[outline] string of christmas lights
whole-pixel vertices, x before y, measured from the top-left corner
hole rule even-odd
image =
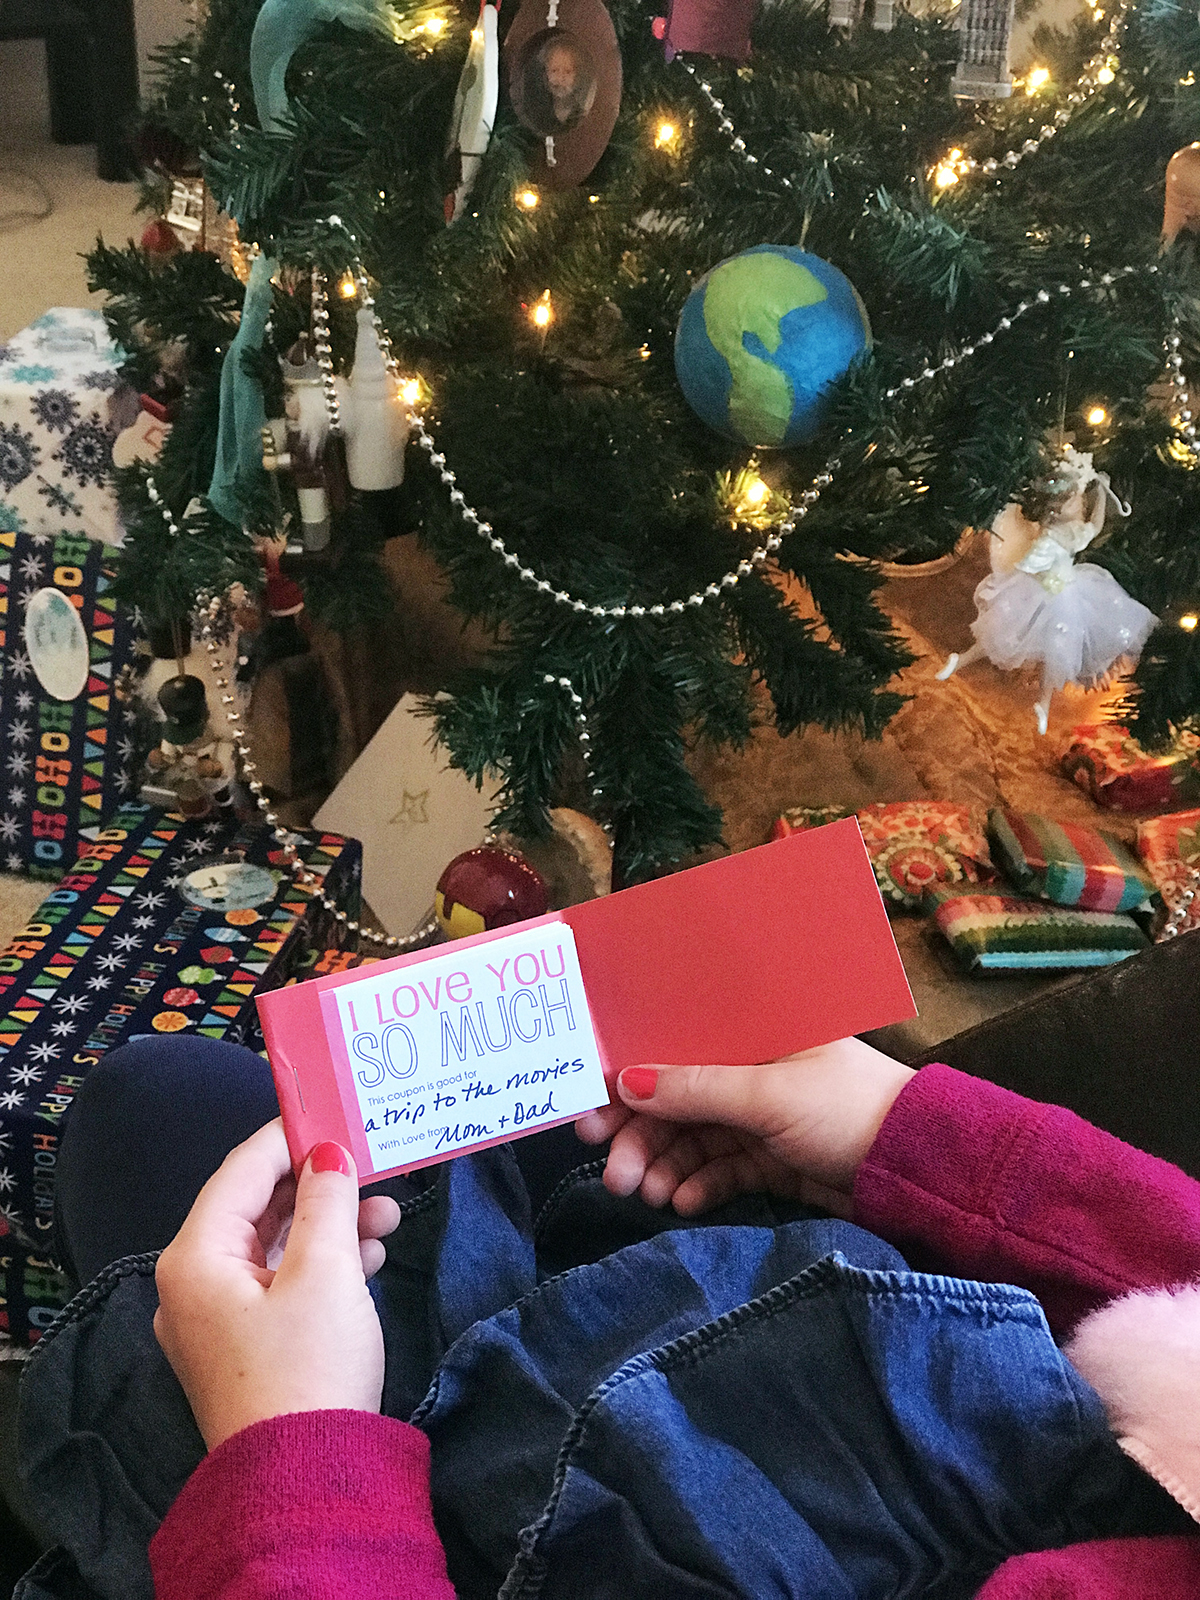
[[[381,353],[407,408],[411,427],[463,521],[512,569],[519,580],[563,607],[606,621],[680,614],[721,596],[769,559],[812,509],[841,466],[840,452],[833,455],[766,538],[749,555],[717,580],[683,598],[649,605],[629,602],[618,605],[591,603],[556,586],[522,561],[486,519],[467,502],[443,453],[439,451],[422,414],[416,409],[417,384],[402,377],[387,330],[378,315],[364,267],[357,259],[353,271],[364,305],[370,310]],[[970,359],[1037,306],[1049,304],[1055,295],[1043,288],[1002,317],[994,328],[914,376],[907,376],[884,393],[892,400]],[[1074,285],[1059,283],[1056,293],[1065,299],[1075,293],[1109,288],[1120,279],[1142,272],[1158,273],[1156,262],[1143,267],[1130,265],[1093,278],[1083,277]],[[323,371],[332,380],[332,357],[317,352]],[[329,219],[341,228],[340,219]]]
[[[1132,0],[1119,0],[1098,50],[1087,62],[1074,89],[1066,96],[1066,102],[1037,133],[998,157],[974,158],[955,147],[929,174],[939,188],[948,188],[974,172],[990,177],[1003,176],[1035,153],[1067,126],[1078,110],[1102,88],[1114,80],[1119,63],[1120,42]],[[749,149],[728,114],[727,106],[691,60],[681,53],[675,57],[692,78],[711,112],[717,117],[720,132],[729,139],[731,149],[750,167],[792,190],[796,187],[792,178],[776,172]],[[1026,81],[1027,93],[1035,93],[1050,81],[1047,68],[1034,69]],[[1093,4],[1095,16],[1103,15]]]
[[[1002,176],[1039,150],[1067,126],[1081,107],[1103,88],[1114,81],[1119,64],[1121,38],[1133,0],[1121,0],[1111,14],[1105,34],[1099,48],[1086,64],[1074,89],[1068,93],[1065,105],[1058,109],[1051,120],[1041,126],[1036,137],[1030,137],[1000,157],[973,158],[956,149],[934,170],[934,178],[939,187],[946,188],[964,177],[978,172],[986,176]],[[1049,81],[1048,69],[1042,68],[1030,76],[1046,73],[1045,83]],[[1042,84],[1033,85],[1034,93]]]

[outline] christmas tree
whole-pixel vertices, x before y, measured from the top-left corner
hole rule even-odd
[[[165,56],[144,147],[168,174],[195,152],[214,201],[237,222],[241,268],[256,250],[272,276],[249,288],[214,254],[97,248],[90,267],[140,387],[175,348],[187,386],[161,460],[126,471],[124,590],[150,620],[171,621],[262,573],[255,543],[308,516],[287,475],[265,472],[225,390],[244,384],[267,419],[283,413],[280,359],[313,359],[338,424],[371,354],[414,415],[403,488],[354,490],[293,565],[313,614],[339,628],[387,629],[390,605],[375,561],[384,538],[413,530],[449,575],[452,603],[495,635],[487,663],[446,683],[436,723],[458,766],[503,778],[501,825],[536,836],[551,804],[576,796],[611,826],[623,880],[648,876],[719,838],[721,820],[684,765],[690,740],[745,741],[766,686],[777,727],[881,730],[900,702],[890,683],[909,657],[878,602],[879,562],[938,557],[1044,477],[1055,442],[1091,452],[1133,514],[1111,521],[1095,558],[1160,618],[1130,691],[1143,740],[1165,739],[1200,714],[1200,477],[1185,383],[1195,363],[1200,275],[1186,231],[1164,253],[1161,238],[1166,161],[1200,132],[1200,22],[1172,0],[1089,8],[1070,32],[1039,36],[1040,70],[1008,88],[1006,8],[969,0],[959,28],[951,12],[778,0],[758,12],[674,2],[665,28],[639,0],[612,0],[607,11],[579,0],[524,5],[499,19],[500,67],[489,52],[497,15],[416,0],[325,6],[214,0],[201,27]],[[780,296],[832,265],[808,299],[854,296],[870,332],[800,417],[796,357],[780,408]],[[705,273],[737,255],[738,276],[721,280],[734,340],[721,345],[715,293],[697,313]],[[501,87],[489,134],[479,86],[497,70]],[[583,41],[566,67],[555,27]],[[259,336],[249,337],[250,297],[257,292]],[[225,360],[241,317],[246,347]]]

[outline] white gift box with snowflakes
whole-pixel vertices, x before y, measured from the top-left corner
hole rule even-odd
[[[101,313],[89,309],[53,308],[0,348],[0,531],[22,533],[75,533],[113,545],[121,544],[122,532],[111,474],[113,443],[117,432],[108,418],[109,395],[116,388],[123,352],[111,341]]]

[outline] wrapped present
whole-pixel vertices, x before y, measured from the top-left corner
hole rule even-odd
[[[912,910],[921,907],[926,891],[934,884],[989,883],[996,877],[979,813],[969,805],[947,802],[913,801],[871,804],[855,813],[836,807],[796,808],[785,812],[774,825],[772,839],[800,829],[817,826],[855,814],[881,890],[887,900]]]
[[[123,535],[110,471],[116,430],[108,416],[108,395],[116,386],[123,352],[111,341],[101,313],[92,310],[55,307],[0,348],[0,531],[56,534],[65,530],[113,544],[120,544]]]
[[[791,808],[782,813],[773,824],[770,836],[771,840],[783,839],[793,833],[825,825],[854,814],[851,808],[835,806]]]
[[[49,1256],[60,1120],[88,1072],[111,1049],[134,1038],[187,1031],[233,1042],[254,1041],[257,1023],[253,996],[287,981],[309,950],[335,946],[338,925],[318,897],[326,894],[353,918],[357,915],[362,853],[357,843],[335,835],[299,834],[293,838],[313,881],[296,883],[269,829],[220,819],[189,823],[141,804],[128,804],[87,835],[80,848],[85,851],[0,957],[0,1214],[18,1243],[39,1257]]]
[[[1023,898],[985,887],[969,890],[937,885],[928,895],[935,923],[949,943],[960,966],[970,973],[1049,971],[1110,965],[1148,947],[1151,942],[1130,916],[1121,913],[1080,910]]]
[[[1061,756],[1062,772],[1087,791],[1099,806],[1122,811],[1149,811],[1166,809],[1200,797],[1200,741],[1193,735],[1182,735],[1169,752],[1154,756],[1144,751],[1126,727],[1118,724],[1081,725],[1071,730]]]
[[[1180,904],[1182,896],[1189,890],[1194,894],[1178,928],[1179,932],[1189,931],[1200,926],[1200,809],[1191,809],[1139,823],[1137,837],[1138,852],[1168,909],[1174,911]]]
[[[67,1303],[71,1295],[69,1283],[51,1259],[22,1245],[8,1232],[0,1218],[0,1359],[18,1357],[26,1353],[29,1345],[45,1330]],[[16,1331],[16,1338],[10,1337],[10,1330]]]
[[[1148,871],[1118,837],[1102,831],[1056,822],[1038,814],[996,809],[989,813],[988,826],[994,862],[1020,891],[1061,905],[1099,911],[1149,910],[1158,891]]]
[[[1,870],[56,880],[76,857],[81,828],[93,827],[131,791],[134,748],[129,731],[134,712],[118,705],[113,694],[113,683],[135,655],[133,621],[112,599],[113,552],[77,534],[28,534],[0,531],[0,860]]]

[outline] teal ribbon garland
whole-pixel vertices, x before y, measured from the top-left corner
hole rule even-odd
[[[291,116],[285,81],[287,69],[294,52],[324,23],[336,21],[354,29],[379,31],[390,36],[386,10],[379,0],[265,0],[256,20],[251,39],[250,64],[254,98],[260,126],[268,132],[290,132]]]
[[[278,262],[260,254],[253,262],[245,293],[239,329],[225,355],[220,375],[220,398],[216,458],[207,497],[215,510],[228,521],[240,526],[243,519],[238,490],[239,477],[244,487],[263,471],[262,430],[266,422],[264,398],[260,384],[244,371],[243,356],[261,350],[272,301],[271,279]]]

